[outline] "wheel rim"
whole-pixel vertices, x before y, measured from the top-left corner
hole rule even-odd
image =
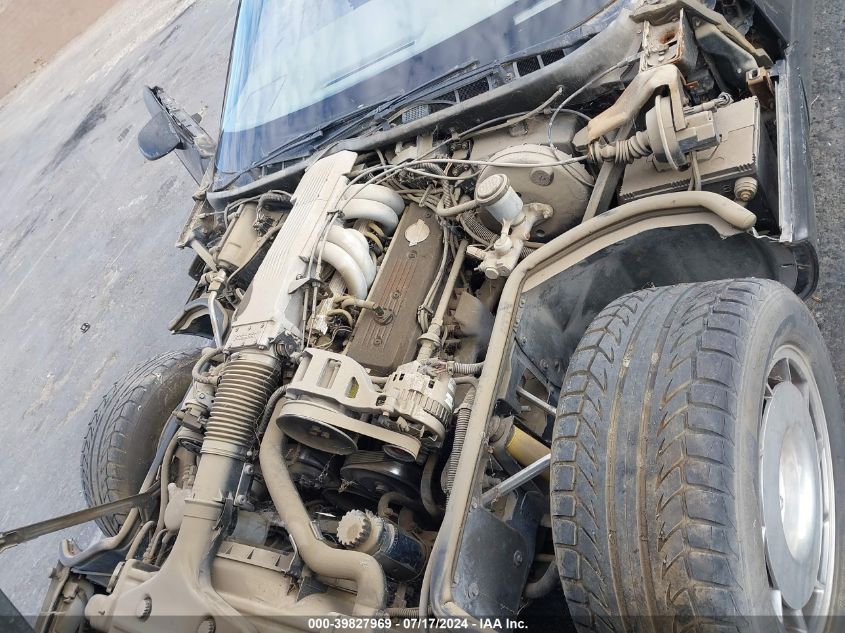
[[[772,602],[776,612],[790,630],[812,633],[822,628],[831,603],[834,557],[835,514],[831,450],[826,420],[817,384],[809,365],[800,352],[790,345],[776,350],[766,379],[759,447],[759,487],[761,499],[761,523]]]

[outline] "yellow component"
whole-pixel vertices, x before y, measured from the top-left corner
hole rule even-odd
[[[511,430],[511,434],[505,447],[508,453],[519,463],[525,467],[548,454],[550,450],[547,446],[527,433],[518,428],[514,425]],[[542,475],[545,480],[549,481],[549,471],[545,470]]]

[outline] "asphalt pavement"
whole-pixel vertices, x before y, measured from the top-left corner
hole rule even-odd
[[[236,0],[123,0],[34,76],[0,101],[0,394],[0,530],[84,507],[79,475],[79,455],[86,426],[100,398],[110,385],[139,361],[173,348],[197,346],[201,340],[170,336],[166,326],[181,307],[193,284],[186,274],[192,255],[172,247],[190,208],[195,185],[174,156],[149,164],[138,154],[135,136],[148,117],[140,96],[143,85],[161,85],[190,112],[201,112],[207,131],[216,135]],[[845,8],[841,0],[816,0],[816,63],[812,81],[812,143],[822,266],[820,287],[809,302],[828,341],[840,381],[845,386],[845,182],[841,152],[845,145],[844,74]],[[100,535],[93,525],[48,536],[0,555],[0,586],[24,614],[34,614],[40,605],[61,539],[73,535],[82,546]]]
[[[0,101],[0,351],[0,530],[80,509],[85,505],[79,477],[79,455],[87,424],[101,397],[115,380],[145,358],[176,348],[196,346],[202,340],[170,335],[166,325],[177,315],[194,283],[186,274],[193,256],[173,247],[192,205],[191,195],[197,186],[174,156],[147,163],[137,151],[136,134],[149,118],[140,96],[144,85],[161,85],[190,111],[204,114],[209,132],[216,135],[236,5],[236,0],[125,0],[112,9],[30,80]],[[74,535],[82,546],[100,535],[94,524],[44,537],[0,554],[0,586],[24,614],[37,613],[62,538]]]

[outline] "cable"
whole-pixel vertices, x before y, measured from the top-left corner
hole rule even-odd
[[[556,148],[552,140],[552,130],[555,119],[558,113],[576,97],[601,78],[614,71],[632,63],[640,58],[640,52],[623,60],[601,72],[590,79],[578,89],[571,94],[559,104],[553,112],[550,118],[547,131],[548,141],[549,147],[555,150]]]
[[[487,128],[485,128],[474,134],[487,133],[515,125],[541,112],[558,98],[563,91],[563,87],[559,86],[555,92],[544,102],[532,110],[516,115],[507,115],[512,118],[506,119],[503,123]],[[464,132],[457,138],[465,138],[469,136],[468,132]],[[488,120],[484,125],[491,123]]]
[[[192,369],[192,377],[194,381],[204,384],[216,385],[218,380],[218,376],[212,376],[204,372],[205,366],[216,356],[223,352],[223,348],[209,348],[202,354]]]

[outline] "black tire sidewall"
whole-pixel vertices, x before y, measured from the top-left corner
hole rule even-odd
[[[758,466],[759,435],[761,430],[764,387],[775,352],[788,344],[799,351],[814,375],[824,410],[830,444],[834,482],[845,481],[845,443],[842,408],[831,361],[819,330],[810,312],[792,292],[784,287],[770,294],[756,311],[745,347],[738,392],[735,450],[737,517],[741,559],[745,578],[739,580],[745,588],[746,604],[767,609],[771,602],[768,596],[769,586],[761,525],[762,512]],[[841,576],[845,571],[843,552],[843,522],[837,520],[834,550],[835,568],[831,615],[844,613]],[[835,487],[834,503],[837,512],[845,507],[842,484]],[[755,618],[756,628],[762,631],[771,631],[772,621],[768,618]],[[750,614],[774,616],[774,606],[771,610]]]
[[[90,421],[83,446],[81,458],[81,482],[87,503],[91,506],[102,504],[137,494],[155,454],[162,429],[174,409],[178,407],[191,383],[191,370],[201,351],[193,349],[164,353],[138,365],[118,381],[104,397]],[[96,523],[106,535],[116,535],[127,513],[98,518]]]

